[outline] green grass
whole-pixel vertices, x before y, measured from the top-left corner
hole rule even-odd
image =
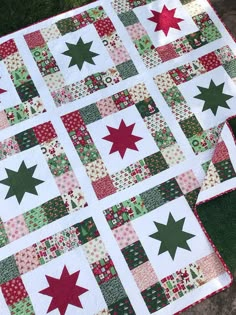
[[[22,28],[49,17],[53,16],[70,9],[87,4],[92,2],[92,0],[0,0],[0,36],[16,31]]]

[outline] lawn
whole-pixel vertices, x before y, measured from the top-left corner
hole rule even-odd
[[[70,9],[93,2],[92,0],[20,0],[0,0],[0,36],[7,34],[14,31],[18,30],[23,27],[30,25],[43,19],[53,16]]]

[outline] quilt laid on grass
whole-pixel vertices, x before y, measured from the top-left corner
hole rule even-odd
[[[0,39],[0,315],[150,315],[173,315],[231,285],[232,277],[225,261],[232,271],[235,267],[236,236],[231,234],[235,223],[236,151],[235,139],[236,124],[236,44],[206,0],[102,0],[50,19]]]

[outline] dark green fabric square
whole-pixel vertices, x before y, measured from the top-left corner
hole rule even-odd
[[[158,186],[158,189],[160,192],[164,201],[167,202],[175,199],[183,195],[183,194],[175,178],[173,178]]]
[[[129,297],[124,297],[126,298],[121,299],[115,303],[109,306],[109,314],[112,315],[133,315],[137,314],[135,313],[131,304],[128,298]]]
[[[132,61],[133,60],[130,60],[116,66],[117,69],[122,79],[124,80],[130,77],[134,76],[138,74],[138,72],[135,66]]]
[[[132,25],[136,23],[139,23],[139,21],[136,15],[132,9],[131,11],[129,11],[122,13],[118,15],[121,21],[124,25],[126,27]]]
[[[94,122],[101,119],[102,118],[98,109],[95,103],[94,103],[79,110],[80,113],[84,122],[86,125]]]
[[[154,187],[140,194],[140,196],[142,199],[147,210],[150,211],[151,211],[159,207],[165,203],[164,199],[163,199],[162,195],[158,189],[158,187]]]
[[[16,135],[15,138],[19,146],[21,151],[23,151],[33,147],[39,144],[35,134],[33,128],[24,131]]]
[[[236,59],[234,59],[232,60],[227,62],[223,64],[223,66],[226,71],[231,78],[235,78],[236,76]]]
[[[66,19],[60,20],[57,22],[56,23],[57,27],[62,35],[64,35],[70,32],[73,32],[77,30],[76,26],[72,18],[68,18]]]
[[[143,247],[140,241],[138,241],[122,249],[122,252],[130,269],[131,270],[137,267],[147,261],[148,261],[148,259]]]
[[[168,305],[169,303],[164,291],[164,290],[160,283],[159,282],[155,284],[143,291],[141,293],[146,304],[150,313],[153,313]]]
[[[14,256],[13,255],[8,257],[7,258],[0,261],[0,285],[9,281],[19,276],[20,274],[19,270],[18,270]]]
[[[220,178],[220,181],[223,182],[232,178],[236,176],[233,166],[230,160],[228,159],[229,160],[224,160],[214,164],[215,167]]]
[[[200,190],[200,188],[198,188],[194,190],[186,194],[185,193],[185,197],[189,205],[193,211],[194,211],[196,203]]]
[[[144,159],[145,163],[148,167],[152,175],[155,175],[169,168],[169,167],[164,158],[161,152],[160,151],[156,153],[149,156]]]
[[[102,293],[107,305],[108,306],[112,305],[121,299],[127,297],[126,293],[120,280],[118,277],[114,277],[108,281],[101,284],[100,287]]]
[[[203,130],[200,124],[195,116],[193,116],[189,118],[184,120],[179,123],[183,131],[187,138],[190,138],[196,134],[202,132]]]
[[[234,137],[236,138],[236,117],[234,118],[232,118],[228,120],[228,123],[230,127],[232,132],[233,132]]]
[[[47,218],[49,223],[61,218],[68,214],[67,209],[64,203],[62,198],[60,196],[48,201],[41,206],[43,209]]]
[[[74,227],[78,229],[79,234],[79,240],[80,240],[82,245],[99,236],[100,235],[98,230],[92,218],[88,218],[82,222],[74,225]]]
[[[236,189],[223,195],[215,198],[198,206],[197,211],[201,221],[209,236],[227,265],[232,273],[235,274],[236,270],[236,228],[235,230],[236,222],[236,213],[235,209],[236,201]]]
[[[193,49],[197,49],[202,46],[206,45],[208,43],[206,39],[203,35],[201,31],[198,31],[189,35],[186,35],[186,37],[189,43]]]
[[[154,114],[159,112],[159,109],[157,108],[155,103],[153,99],[150,97],[136,104],[136,108],[137,108],[139,112],[142,117],[143,118],[148,117]]]
[[[17,91],[20,98],[22,102],[25,102],[37,96],[39,96],[38,92],[32,80],[29,81],[23,84],[16,88]]]
[[[62,153],[62,154],[54,156],[53,158],[48,160],[48,165],[52,174],[55,176],[59,176],[70,170],[71,170],[71,166],[66,155],[67,154]]]

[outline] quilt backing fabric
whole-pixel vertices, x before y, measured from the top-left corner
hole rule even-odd
[[[232,280],[230,272],[197,216],[195,207],[236,187],[236,176],[234,123],[236,112],[236,44],[206,0],[102,0],[52,18],[0,39],[0,314],[5,315],[150,315],[173,315],[231,285]]]

